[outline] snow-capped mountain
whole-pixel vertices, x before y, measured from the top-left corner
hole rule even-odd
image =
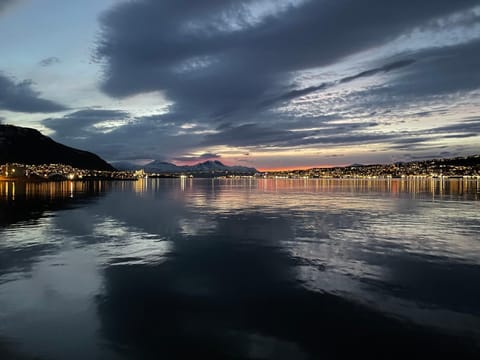
[[[187,166],[178,166],[174,164],[166,162],[160,161],[154,161],[146,165],[142,168],[147,172],[154,173],[169,173],[173,174],[178,173],[222,173],[245,174],[253,174],[257,172],[256,168],[252,168],[240,166],[228,166],[217,160],[213,161],[206,161],[195,165]]]

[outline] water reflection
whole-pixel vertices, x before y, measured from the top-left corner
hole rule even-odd
[[[7,280],[6,275],[20,270],[28,272],[39,257],[58,250],[64,242],[62,234],[50,231],[55,213],[81,206],[85,206],[104,194],[101,183],[62,182],[48,183],[0,182],[0,283]]]
[[[478,185],[475,181],[451,180],[439,186],[439,180],[421,179],[412,183],[402,180],[242,180],[231,179],[219,180],[172,179],[90,184],[73,183],[73,199],[69,183],[50,185],[39,191],[14,192],[3,184],[0,193],[2,208],[8,212],[19,206],[36,215],[7,217],[0,232],[0,357],[12,351],[50,359],[77,358],[174,358],[187,357],[272,359],[333,358],[344,356],[353,349],[360,355],[403,359],[413,352],[420,356],[444,354],[477,358],[480,341],[480,292],[475,282],[480,276],[480,230]]]
[[[0,182],[0,226],[4,226],[18,222],[31,220],[39,218],[47,211],[55,211],[79,204],[85,201],[92,200],[108,191],[108,187],[103,182],[73,182],[69,181],[59,182],[42,182],[38,183],[18,182]]]
[[[102,335],[112,344],[123,344],[121,352],[128,357],[139,358],[156,357],[181,358],[201,355],[210,358],[281,358],[293,359],[347,356],[353,347],[358,354],[405,358],[413,349],[419,356],[443,351],[475,354],[472,345],[463,339],[452,338],[421,326],[413,327],[409,324],[389,317],[368,307],[335,295],[310,290],[298,282],[294,269],[299,264],[278,246],[277,235],[288,228],[283,222],[273,220],[269,225],[282,227],[262,244],[248,236],[254,228],[266,220],[260,216],[247,216],[240,221],[230,219],[220,224],[217,232],[226,236],[197,238],[195,242],[187,240],[175,242],[178,256],[159,266],[125,267],[111,267],[105,270],[106,291],[97,298]],[[287,231],[281,238],[290,238]]]
[[[23,182],[5,181],[0,183],[0,198],[15,200],[15,198],[36,199],[40,198],[45,199],[53,198],[51,199],[72,198],[77,195],[82,195],[86,193],[101,193],[106,190],[111,183],[99,181],[83,181],[85,182],[75,181],[47,182]]]
[[[424,197],[441,198],[464,198],[470,200],[478,200],[480,192],[480,179],[466,178],[441,178],[415,177],[414,178],[392,179],[339,179],[331,178],[309,179],[268,179],[257,181],[252,179],[248,181],[248,186],[267,191],[297,191],[302,190],[310,192],[339,192],[366,193],[375,193],[393,196],[405,196],[414,197],[420,195]],[[230,179],[222,181],[231,187],[240,184],[245,185],[245,180]]]

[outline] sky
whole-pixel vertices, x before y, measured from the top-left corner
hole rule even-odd
[[[125,161],[140,163],[156,160],[185,164],[214,159],[229,164],[252,166],[262,170],[392,162],[480,154],[480,2],[476,0],[204,0],[86,0],[77,2],[60,0],[0,0],[0,123],[35,128],[63,144],[95,152],[112,164]]]

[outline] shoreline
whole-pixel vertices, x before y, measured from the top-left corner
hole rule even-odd
[[[328,176],[322,177],[294,176],[290,177],[286,176],[260,176],[246,177],[238,176],[226,177],[222,176],[216,177],[197,177],[194,179],[232,179],[269,180],[367,180],[371,181],[374,180],[381,181],[402,180],[406,181],[411,180],[429,179],[434,180],[473,180],[480,181],[480,176],[469,175],[449,176],[412,175],[408,175],[403,177],[374,176],[370,177],[366,176],[356,176],[336,177]],[[7,178],[3,176],[0,176],[0,183],[5,182],[32,183],[65,182],[109,181],[136,181],[141,180],[138,178],[128,178],[92,177],[78,179],[45,179],[40,177],[38,178]],[[145,178],[146,179],[182,179],[182,177],[162,177],[154,176]]]
[[[0,176],[0,182],[8,182],[31,183],[37,183],[60,182],[66,182],[64,181],[72,182],[76,182],[97,181],[137,181],[137,178],[127,178],[123,179],[113,178],[93,178],[71,179],[54,179],[32,178],[8,178]]]

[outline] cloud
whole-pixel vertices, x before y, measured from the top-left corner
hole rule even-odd
[[[203,146],[226,145],[245,147],[294,147],[314,145],[374,143],[392,139],[394,136],[390,134],[374,133],[366,133],[361,131],[377,125],[374,123],[346,123],[342,124],[332,124],[319,129],[307,129],[303,131],[295,131],[279,126],[269,126],[253,124],[246,124],[238,126],[230,126],[222,128],[218,133],[206,135],[202,144]]]
[[[45,67],[52,66],[52,65],[60,63],[60,59],[57,57],[47,57],[49,58],[42,59],[39,63],[40,66]]]
[[[34,113],[43,113],[56,112],[66,110],[66,107],[55,102],[41,98],[39,92],[34,90],[32,81],[27,80],[17,83],[13,80],[0,73],[0,110],[7,110],[15,112]]]
[[[438,140],[445,139],[463,139],[476,137],[480,137],[480,118],[466,118],[449,125],[439,126],[428,129],[422,130],[404,132],[400,134],[392,140],[388,148],[399,150],[423,150],[444,148],[447,146],[438,144]]]
[[[444,126],[437,127],[431,130],[432,133],[450,134],[455,133],[460,133],[467,134],[473,132],[480,136],[480,117],[478,118],[468,118],[456,123]]]
[[[293,90],[276,98],[265,101],[261,104],[270,106],[278,102],[291,100],[314,92],[323,91],[334,87],[339,84],[343,84],[351,82],[358,79],[371,77],[381,73],[385,73],[405,67],[415,63],[415,60],[411,59],[406,59],[385,65],[381,67],[363,71],[354,75],[345,77],[335,81],[321,83],[320,85],[312,86],[302,89]]]
[[[391,79],[387,86],[371,91],[371,95],[380,96],[391,95],[398,99],[411,101],[413,99],[424,98],[430,96],[435,96],[475,90],[480,88],[480,74],[478,70],[480,66],[480,38],[477,40],[460,44],[438,48],[431,48],[416,52],[413,56],[417,59],[416,63]]]
[[[49,118],[42,121],[43,125],[55,131],[55,135],[56,137],[65,141],[69,138],[80,138],[93,135],[97,133],[102,133],[109,130],[111,127],[122,126],[124,121],[129,119],[131,115],[127,112],[118,110],[90,109],[84,109],[68,114],[61,118]]]
[[[177,157],[173,158],[174,161],[183,162],[191,162],[196,163],[209,160],[220,159],[221,157],[220,155],[212,153],[204,153],[200,155],[196,155],[190,154],[185,156]]]
[[[232,113],[255,103],[274,89],[279,90],[288,87],[292,72],[328,65],[347,56],[372,47],[381,45],[406,31],[438,17],[476,5],[476,0],[461,0],[453,2],[449,0],[403,1],[386,2],[381,0],[372,0],[367,7],[363,2],[347,0],[302,2],[288,6],[272,15],[257,19],[252,8],[253,1],[203,1],[193,6],[190,1],[161,1],[146,0],[139,2],[120,3],[102,17],[103,37],[97,48],[97,56],[106,62],[105,80],[102,88],[109,94],[121,97],[148,91],[162,90],[179,106],[208,119]]]
[[[349,145],[382,144],[389,149],[411,150],[420,149],[430,143],[434,143],[441,139],[460,139],[480,136],[480,120],[476,118],[468,118],[449,125],[439,126],[421,130],[398,131],[390,132],[381,131],[376,128],[378,124],[374,123],[339,123],[324,124],[324,128],[312,129],[307,129],[303,131],[292,131],[281,126],[270,127],[253,124],[223,127],[219,132],[205,136],[202,144],[206,146],[229,145],[242,147],[289,148],[334,145]]]
[[[394,71],[380,72],[375,68],[362,72],[363,76],[353,75],[342,79],[357,79],[363,83],[359,85],[349,82],[342,84],[342,80],[331,81],[324,89],[309,91],[297,101],[294,96],[282,109],[284,117],[286,112],[291,116],[302,113],[312,117],[334,114],[343,119],[362,118],[375,120],[386,125],[398,125],[403,122],[407,126],[416,125],[411,121],[429,122],[435,117],[435,123],[451,122],[452,117],[464,117],[457,111],[462,106],[471,106],[480,100],[480,75],[477,70],[480,65],[480,32],[479,39],[460,44],[422,49],[406,54],[402,52],[394,57],[403,59],[407,56],[415,61]],[[394,59],[393,65],[403,60]]]
[[[56,140],[74,147],[91,150],[110,161],[145,159],[161,159],[170,160],[164,154],[172,154],[187,153],[199,144],[199,135],[184,132],[181,126],[164,120],[162,115],[135,117],[123,110],[96,109],[84,109],[60,117],[43,119],[42,124],[56,132],[51,136]]]
[[[104,67],[101,89],[108,95],[120,98],[159,91],[171,105],[166,113],[150,116],[139,116],[119,110],[89,109],[74,112],[63,117],[46,119],[43,124],[56,131],[54,137],[75,146],[94,150],[109,160],[162,158],[179,161],[200,161],[210,155],[228,157],[220,149],[236,147],[237,153],[313,147],[344,147],[337,152],[348,156],[347,147],[379,145],[377,150],[386,151],[399,147],[423,149],[433,139],[447,141],[458,139],[472,140],[476,129],[448,133],[440,126],[449,126],[457,104],[472,102],[480,85],[478,67],[480,34],[479,17],[471,9],[478,4],[478,0],[372,1],[336,0],[315,1],[299,0],[208,0],[197,2],[180,0],[118,2],[100,17],[101,28],[94,56]],[[430,35],[440,30],[446,33],[451,30],[458,40],[430,41]],[[42,61],[46,65],[55,63],[54,57]],[[410,127],[416,121],[431,125]],[[462,36],[467,28],[471,30],[468,36]]]

